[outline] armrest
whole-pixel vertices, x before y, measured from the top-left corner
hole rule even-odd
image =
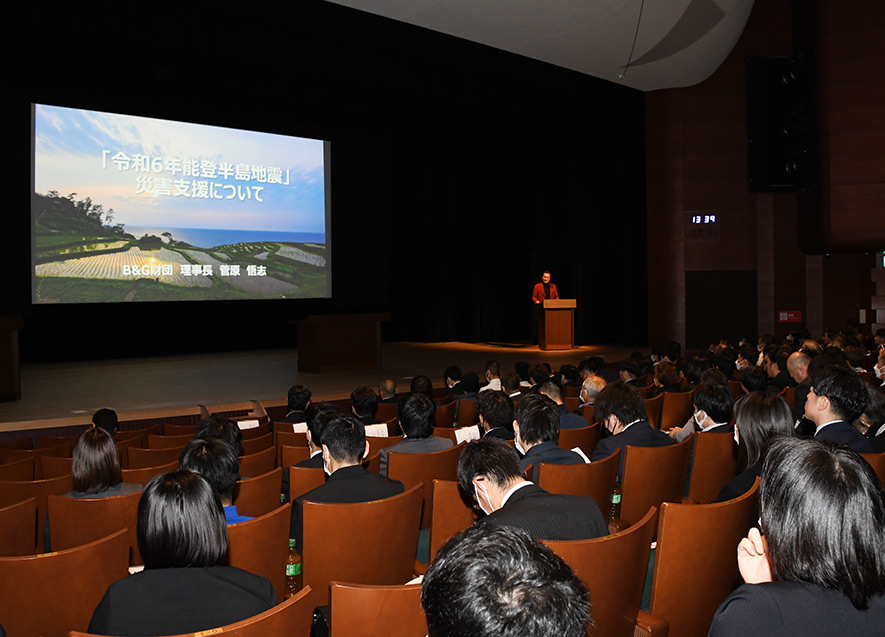
[[[413,573],[415,577],[424,575],[427,573],[428,567],[420,561],[415,560],[414,569],[414,573]]]
[[[652,615],[644,611],[639,610],[636,620],[636,627],[634,633],[634,637],[668,637],[669,633],[669,624],[666,619]]]

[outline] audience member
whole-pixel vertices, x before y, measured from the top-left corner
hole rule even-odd
[[[380,451],[380,475],[387,476],[388,455],[390,452],[403,453],[427,453],[450,448],[454,445],[451,439],[432,435],[436,411],[436,407],[432,400],[421,394],[412,394],[399,403],[397,413],[400,427],[404,433],[404,439],[397,444]]]
[[[379,404],[396,404],[397,401],[396,396],[397,387],[395,381],[391,379],[386,379],[379,384]]]
[[[497,438],[508,440],[514,440],[513,424],[514,416],[514,404],[511,398],[501,391],[490,391],[479,394],[476,402],[479,421],[483,431],[483,437]]]
[[[212,415],[202,420],[199,424],[193,438],[220,438],[230,443],[240,456],[244,455],[244,451],[242,443],[242,431],[236,423],[229,419],[219,415]]]
[[[792,413],[794,422],[800,420],[804,415],[804,408],[810,387],[810,382],[808,374],[808,370],[811,357],[802,351],[798,351],[791,354],[787,360],[787,372],[796,384],[795,401]]]
[[[763,361],[763,367],[766,371],[769,377],[768,386],[768,390],[777,393],[788,387],[796,387],[797,383],[788,372],[788,360],[792,353],[791,349],[785,348],[778,348],[766,355]]]
[[[419,393],[425,395],[433,401],[434,400],[433,391],[433,387],[431,379],[425,375],[418,375],[413,377],[410,384],[410,393],[414,394]]]
[[[868,398],[867,405],[863,413],[858,419],[863,428],[866,430],[865,435],[870,441],[874,453],[885,453],[885,394],[876,388],[868,385]]]
[[[571,412],[565,405],[563,401],[562,390],[553,381],[546,381],[538,387],[539,393],[548,397],[557,405],[557,409],[559,413],[559,429],[575,429],[588,426],[587,421],[582,417]]]
[[[766,391],[768,386],[768,378],[766,372],[760,367],[754,365],[744,368],[740,373],[739,379],[743,393],[751,393],[759,391]]]
[[[461,386],[462,370],[457,366],[453,365],[446,368],[444,372],[444,380],[446,387],[446,395],[456,396],[464,393],[463,387]]]
[[[498,362],[493,360],[486,361],[485,372],[486,385],[480,388],[479,392],[486,391],[500,391],[502,388],[500,376],[500,366]]]
[[[831,441],[848,447],[857,452],[872,453],[872,448],[868,439],[849,424],[864,412],[868,398],[865,383],[858,375],[849,368],[839,365],[834,365],[815,370],[811,378],[811,386],[805,406],[805,416],[817,426],[813,437],[819,441]]]
[[[559,411],[556,404],[546,396],[538,394],[527,395],[516,405],[514,427],[516,449],[525,455],[520,461],[520,466],[524,471],[529,464],[536,466],[541,463],[558,464],[581,464],[585,461],[580,455],[570,450],[562,449],[557,446],[559,435]]]
[[[606,382],[601,376],[591,375],[583,381],[581,390],[579,396],[581,403],[576,413],[583,416],[583,411],[584,407],[593,405],[599,394],[606,386]]]
[[[519,401],[522,395],[520,389],[520,377],[514,372],[503,374],[502,379],[502,389],[514,402],[514,403]]]
[[[692,418],[686,426],[671,428],[667,434],[676,442],[680,442],[693,433],[701,432],[722,433],[733,433],[733,428],[728,422],[732,414],[734,403],[733,395],[727,385],[717,384],[701,384],[694,391],[692,396],[694,411]]]
[[[682,392],[680,373],[675,364],[663,361],[654,368],[654,374],[653,383],[656,390],[656,395],[665,392]]]
[[[112,438],[115,437],[118,430],[118,416],[114,410],[107,408],[98,409],[93,415],[92,420],[93,426],[105,430]]]
[[[112,583],[95,610],[88,628],[88,633],[133,637],[190,633],[208,630],[243,620],[268,610],[277,603],[276,593],[268,580],[236,568],[222,565],[227,561],[228,539],[224,512],[218,495],[204,478],[193,472],[181,470],[154,477],[147,485],[138,507],[137,532],[139,549],[145,565],[145,570]]]
[[[421,601],[427,620],[429,637],[584,637],[590,620],[590,607],[587,590],[565,562],[548,548],[517,529],[506,527],[495,528],[485,525],[476,525],[452,537],[439,551],[422,584]]]
[[[233,501],[233,491],[239,478],[239,459],[235,450],[229,443],[219,438],[202,439],[194,438],[183,449],[179,458],[179,468],[192,471],[199,474],[205,478],[218,494],[224,510],[227,524],[233,524],[252,519],[251,517],[239,515]]]
[[[379,401],[378,397],[370,387],[364,386],[356,388],[350,395],[351,408],[354,415],[365,425],[375,424]]]
[[[310,405],[312,394],[310,389],[303,385],[298,384],[291,387],[288,392],[287,401],[288,412],[282,421],[284,422],[295,423],[305,422],[306,418],[305,413]]]

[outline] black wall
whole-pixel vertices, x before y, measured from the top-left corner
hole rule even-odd
[[[644,99],[641,93],[548,65],[323,2],[302,0],[290,6],[227,10],[206,2],[157,2],[149,6],[118,3],[73,4],[56,9],[33,5],[10,19],[7,58],[15,61],[8,75],[3,128],[7,152],[15,161],[2,222],[6,240],[4,313],[24,313],[23,359],[35,361],[285,346],[294,344],[293,320],[316,312],[390,311],[393,320],[383,328],[385,339],[492,341],[529,338],[531,285],[549,268],[563,296],[579,299],[577,342],[642,344],[646,333],[646,283]],[[333,294],[332,300],[266,302],[31,306],[29,258],[30,102],[45,103],[331,139]]]

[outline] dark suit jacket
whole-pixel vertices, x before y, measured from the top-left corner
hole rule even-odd
[[[448,438],[444,438],[436,436],[432,436],[425,438],[405,438],[397,444],[387,448],[380,450],[380,475],[387,476],[388,453],[392,451],[398,453],[426,453],[444,450],[454,446],[453,441]]]
[[[591,539],[608,535],[608,527],[597,503],[589,497],[551,494],[533,484],[522,488],[514,492],[502,508],[481,519],[478,523],[496,526],[511,526],[524,530],[536,539],[561,540]]]
[[[792,411],[792,415],[794,422],[804,419],[805,407],[807,397],[811,387],[810,381],[807,379],[796,386],[795,403]]]
[[[301,411],[292,411],[287,414],[280,422],[297,423],[306,422],[306,417],[305,412]]]
[[[739,474],[726,484],[722,488],[715,502],[724,502],[739,497],[751,489],[755,481],[761,474],[763,463],[760,462]]]
[[[558,406],[560,417],[560,429],[573,429],[586,427],[589,423],[581,416],[573,413],[564,405],[560,405]]]
[[[796,387],[797,385],[790,375],[785,371],[780,371],[776,377],[769,379],[768,386],[769,391],[779,392],[787,387]]]
[[[618,478],[622,477],[626,451],[625,446],[662,447],[673,443],[669,436],[653,428],[645,421],[639,421],[616,435],[600,439],[591,457],[591,461],[596,461],[604,459],[613,453],[615,449],[620,448],[621,452],[619,461]]]
[[[777,581],[753,585],[746,584],[739,587],[724,601],[715,614],[709,634],[710,637],[780,637],[786,635],[844,635],[854,637],[868,637],[881,636],[885,625],[885,596],[879,595],[870,599],[868,609],[859,612],[844,594],[834,589],[826,589],[811,583]]]
[[[581,456],[570,450],[559,448],[554,442],[543,442],[530,448],[520,461],[521,468],[524,469],[529,465],[534,465],[536,469],[539,463],[556,464],[583,464],[584,460]]]
[[[126,577],[110,585],[105,595],[95,610],[88,628],[89,633],[105,635],[145,636],[190,633],[226,625],[260,614],[276,605],[277,597],[272,585],[267,579],[233,567],[216,566],[204,568],[147,569],[140,573]]]
[[[824,427],[819,433],[814,434],[814,439],[820,441],[829,441],[834,442],[849,448],[859,453],[873,453],[873,448],[868,439],[846,421],[838,421]]]
[[[299,550],[303,550],[302,537],[302,502],[307,501],[338,503],[358,503],[387,498],[404,492],[404,487],[402,483],[369,472],[361,465],[340,468],[330,475],[325,483],[297,498],[293,504],[290,528],[290,537],[295,539]]]
[[[514,440],[514,433],[512,429],[508,429],[504,427],[494,427],[485,432],[482,437],[496,438],[504,440]]]

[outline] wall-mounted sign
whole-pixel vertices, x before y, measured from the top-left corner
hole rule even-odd
[[[794,310],[792,311],[778,311],[778,323],[802,323],[802,310]]]

